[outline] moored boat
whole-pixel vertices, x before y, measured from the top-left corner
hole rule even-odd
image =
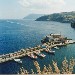
[[[37,56],[32,53],[31,53],[27,55],[29,56],[29,57],[33,59],[37,59]]]
[[[39,56],[45,58],[43,57],[47,56],[41,53],[39,52],[41,51],[37,51],[33,53]]]
[[[54,51],[50,49],[51,50],[48,49],[44,50],[48,53],[50,53],[54,54],[56,52]]]
[[[55,51],[49,50],[49,53],[55,53]]]
[[[41,53],[39,53],[39,56],[43,57],[47,56]]]
[[[58,49],[60,49],[56,46],[53,48]]]
[[[21,59],[14,59],[15,62],[22,63]]]

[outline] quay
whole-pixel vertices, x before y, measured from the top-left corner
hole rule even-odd
[[[60,42],[58,38],[60,37],[55,38],[56,35],[57,36],[56,34],[55,37],[53,34],[52,36],[54,36],[54,37],[54,41],[52,40],[53,41],[48,41],[42,44],[42,45],[43,46],[39,45],[33,48],[30,48],[22,49],[19,51],[12,53],[0,55],[0,63],[2,63],[12,60],[16,59],[27,56],[31,53],[37,53],[35,52],[40,51],[41,52],[47,50],[45,49],[50,49],[57,46],[64,46],[70,43],[69,42],[71,43],[69,44],[75,43],[75,41],[64,40],[65,39],[61,38],[62,40]],[[52,34],[50,34],[49,38],[51,35]],[[57,40],[55,40],[55,39],[56,39]],[[64,43],[64,41],[65,41],[65,42]]]

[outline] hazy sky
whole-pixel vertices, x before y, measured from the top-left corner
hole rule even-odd
[[[48,14],[58,12],[75,11],[75,0],[0,0],[0,19],[11,19],[16,18],[14,19],[19,18],[17,19],[22,18],[25,16],[29,14],[35,13],[40,14]]]

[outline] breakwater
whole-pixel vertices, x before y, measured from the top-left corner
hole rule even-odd
[[[62,46],[66,45],[70,43],[75,43],[75,41],[71,41],[73,40],[69,41],[64,43],[62,43],[62,41],[59,43],[55,43],[57,44],[53,43],[56,41],[51,42],[53,41],[46,42],[48,43],[43,43],[42,46],[41,45],[39,45],[33,48],[30,48],[22,49],[16,52],[7,54],[0,55],[0,63],[6,62],[12,60],[23,57],[27,56],[31,53],[34,53],[38,51],[42,52],[43,51],[47,49],[50,49],[57,46]],[[42,47],[43,46],[46,46],[44,47],[46,48]],[[56,34],[55,36],[57,36]],[[53,36],[54,36],[54,35],[53,34]],[[59,38],[59,37],[58,36],[58,38]]]

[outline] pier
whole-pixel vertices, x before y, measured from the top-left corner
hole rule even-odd
[[[40,51],[41,52],[47,50],[45,49],[50,49],[57,46],[64,46],[68,44],[69,44],[69,42],[61,43],[56,43],[55,45],[54,41],[52,42],[43,43],[42,45],[46,47],[44,48],[40,45],[37,46],[33,48],[30,48],[22,49],[16,52],[7,54],[0,55],[0,63],[3,63],[11,60],[18,59],[22,57],[28,56],[30,53],[37,53],[35,52]],[[70,43],[73,44],[71,43],[75,43],[75,41],[71,41]]]

